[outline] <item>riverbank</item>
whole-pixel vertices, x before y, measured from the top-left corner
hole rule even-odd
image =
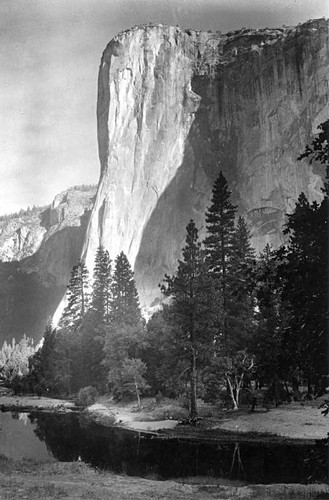
[[[71,411],[75,409],[75,405],[73,401],[69,401],[60,399],[51,398],[34,396],[22,396],[0,395],[0,411],[38,411],[45,410],[59,412],[66,412]]]
[[[207,477],[199,484],[187,484],[177,481],[156,481],[148,479],[126,476],[95,470],[81,462],[47,464],[41,465],[29,461],[15,462],[0,457],[0,500],[34,500],[38,498],[45,500],[59,499],[66,500],[89,498],[95,500],[140,500],[144,499],[157,500],[189,500],[256,499],[260,500],[299,498],[307,499],[324,498],[329,498],[329,485],[299,485],[295,484],[253,485],[245,485],[224,480],[215,484],[207,483]]]
[[[246,409],[237,412],[220,410],[215,406],[200,404],[200,415],[201,419],[197,427],[177,425],[180,420],[188,418],[188,411],[176,402],[168,399],[158,402],[151,398],[145,398],[140,411],[134,403],[121,404],[114,402],[112,398],[104,396],[98,400],[97,404],[91,406],[84,411],[90,418],[103,425],[116,425],[139,431],[157,431],[161,429],[167,429],[166,433],[175,436],[191,434],[195,437],[204,435],[211,436],[219,435],[223,432],[238,434],[242,436],[254,434],[309,441],[325,438],[329,430],[329,418],[323,416],[318,408],[320,401],[313,401],[306,404],[294,403],[287,404],[270,410],[258,409],[252,413]]]

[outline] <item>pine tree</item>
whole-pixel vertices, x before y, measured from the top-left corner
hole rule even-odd
[[[70,394],[72,390],[77,390],[83,385],[85,374],[83,363],[83,353],[81,329],[87,313],[89,302],[89,298],[88,289],[89,283],[88,279],[89,273],[84,263],[80,259],[78,264],[73,267],[71,274],[70,281],[67,288],[67,304],[59,324],[59,330],[56,337],[56,353],[54,357],[54,364],[55,380],[57,385]]]
[[[222,279],[222,286],[226,287],[226,277],[233,251],[234,224],[237,207],[230,202],[231,193],[228,188],[226,179],[221,170],[214,185],[212,193],[211,205],[206,214],[206,221],[207,235],[204,241],[206,256],[206,260],[209,270]]]
[[[141,310],[140,310],[138,294],[134,278],[134,275],[128,260],[123,251],[117,257],[115,261],[115,267],[111,289],[112,293],[111,312],[111,322],[117,324],[124,324],[132,326],[136,326],[142,322]]]
[[[145,346],[145,327],[140,308],[138,294],[132,269],[125,254],[122,252],[116,257],[111,290],[112,298],[111,305],[110,320],[108,324],[104,326],[105,339],[104,344],[104,356],[103,365],[107,371],[109,383],[116,396],[122,395],[124,391],[124,379],[123,374],[125,369],[124,364],[124,360],[140,360],[140,352]]]
[[[60,322],[60,327],[68,327],[79,328],[87,310],[89,300],[88,291],[88,279],[89,273],[84,263],[80,260],[77,265],[73,267],[71,274],[70,281],[67,288],[67,304]]]
[[[104,390],[106,375],[103,364],[104,354],[105,331],[103,327],[109,322],[110,313],[111,287],[112,278],[111,273],[111,261],[108,252],[100,245],[96,251],[93,278],[93,284],[91,296],[90,306],[81,323],[79,331],[81,336],[82,364],[84,368],[80,378],[82,386],[94,386],[101,392]]]
[[[315,331],[317,331],[317,337],[320,337],[323,351],[325,353],[322,357],[321,367],[317,372],[329,374],[329,334],[328,330],[329,320],[329,312],[328,308],[329,300],[329,273],[328,264],[329,266],[328,252],[329,240],[328,236],[329,232],[329,119],[318,126],[319,133],[315,137],[310,145],[306,145],[305,151],[298,159],[308,158],[311,164],[315,162],[325,166],[325,180],[323,190],[324,198],[314,215],[314,223],[317,228],[317,253],[320,266],[315,269],[320,273],[314,280],[317,289],[314,294],[318,299],[315,312],[315,316],[320,312],[319,322]],[[327,345],[325,348],[325,338],[327,338]],[[324,383],[325,387],[328,384]]]
[[[172,298],[171,315],[173,324],[180,342],[182,356],[187,360],[190,377],[190,418],[197,418],[197,386],[198,370],[208,349],[212,349],[213,341],[212,331],[211,297],[213,293],[212,278],[207,273],[198,236],[198,231],[192,219],[187,226],[186,244],[182,251],[183,259],[178,261],[178,268],[176,274],[171,277],[165,276],[165,285],[161,288],[164,293]]]
[[[111,284],[112,280],[111,271],[111,262],[108,251],[101,246],[99,246],[96,252],[93,279],[93,287],[91,301],[91,310],[93,314],[97,318],[97,322],[101,323],[109,319],[111,295]]]
[[[221,171],[213,187],[211,204],[206,215],[206,223],[207,235],[204,241],[207,269],[216,279],[220,300],[218,307],[220,318],[218,327],[220,331],[225,343],[227,343],[228,331],[228,306],[230,290],[230,277],[232,268],[235,216],[237,208],[230,200],[231,192],[229,191],[227,181]]]

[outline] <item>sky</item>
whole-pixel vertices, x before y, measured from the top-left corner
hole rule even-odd
[[[21,208],[51,203],[55,195],[76,184],[97,184],[100,170],[97,147],[96,112],[98,67],[103,50],[114,35],[137,24],[156,22],[203,30],[226,31],[243,27],[260,28],[270,26],[295,25],[306,20],[329,16],[329,0],[49,0],[0,0],[0,214],[15,212]]]

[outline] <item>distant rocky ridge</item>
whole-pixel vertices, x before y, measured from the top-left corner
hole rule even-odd
[[[39,341],[42,336],[46,323],[53,315],[65,292],[71,270],[80,257],[85,233],[96,191],[96,186],[76,186],[56,196],[52,204],[47,208],[35,209],[22,215],[16,214],[11,218],[7,216],[0,221],[0,343],[13,337],[19,340],[24,333]]]
[[[13,217],[0,222],[0,260],[3,262],[9,262],[22,259],[35,253],[39,247],[46,231],[40,224],[40,215],[41,211],[37,210],[33,214]]]
[[[251,227],[255,249],[261,250],[268,241],[277,248],[282,242],[282,227],[286,213],[292,210],[300,192],[304,191],[310,200],[320,200],[322,183],[319,170],[296,160],[321,122],[329,117],[328,79],[329,67],[328,44],[328,20],[319,19],[298,26],[263,30],[243,29],[225,34],[188,30],[160,25],[138,26],[117,35],[107,46],[102,56],[99,74],[97,114],[101,177],[84,244],[84,254],[88,267],[92,266],[97,246],[101,242],[113,256],[123,249],[134,267],[142,305],[149,306],[158,294],[157,286],[166,272],[172,272],[180,255],[188,220],[192,217],[204,234],[204,215],[211,196],[211,188],[220,168],[222,169],[233,192],[233,200]]]

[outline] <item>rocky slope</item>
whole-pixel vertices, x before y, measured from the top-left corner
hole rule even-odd
[[[149,305],[157,294],[157,286],[165,272],[173,272],[184,238],[184,229],[191,216],[203,232],[204,228],[204,213],[210,200],[212,184],[221,168],[227,178],[240,212],[248,221],[252,230],[254,246],[260,251],[268,241],[277,247],[283,240],[280,231],[286,213],[292,209],[299,194],[303,190],[311,200],[320,200],[322,182],[318,171],[296,160],[318,125],[328,117],[328,21],[323,19],[308,22],[295,28],[252,30],[245,29],[223,35],[157,25],[136,27],[116,36],[105,49],[100,64],[97,108],[99,151],[101,166],[100,184],[87,232],[83,251],[87,264],[91,269],[97,245],[101,243],[108,248],[112,258],[123,249],[133,266],[143,305]]]
[[[44,208],[37,208],[32,211],[28,211],[21,213],[7,216],[0,221],[0,260],[3,262],[8,262],[22,259],[31,255],[37,251],[41,243],[46,230],[40,223],[40,216]]]
[[[51,206],[42,210],[34,209],[32,213],[20,214],[0,220],[0,346],[4,340],[11,340],[14,336],[18,341],[24,333],[32,337],[37,341],[42,337],[46,323],[53,315],[66,289],[72,267],[79,259],[81,252],[86,229],[96,190],[93,186],[73,188],[56,196]]]

